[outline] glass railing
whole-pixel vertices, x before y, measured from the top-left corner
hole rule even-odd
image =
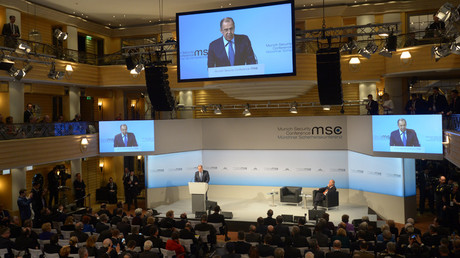
[[[22,124],[0,124],[0,140],[22,139],[31,138],[49,137],[56,136],[80,135],[87,134],[93,134],[98,132],[98,122],[91,122],[81,121],[79,122],[48,123]]]

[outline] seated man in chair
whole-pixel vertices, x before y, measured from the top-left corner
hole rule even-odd
[[[331,179],[326,187],[320,188],[319,188],[314,197],[314,209],[316,210],[319,203],[326,199],[326,196],[331,193],[336,192],[335,181],[332,179]]]

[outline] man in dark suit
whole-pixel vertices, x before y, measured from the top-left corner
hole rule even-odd
[[[20,36],[19,26],[14,24],[16,19],[12,14],[9,18],[10,19],[10,23],[4,24],[2,31],[2,35],[6,36],[5,37],[5,46],[11,48],[16,48],[16,47],[18,43],[18,39]]]
[[[111,178],[110,176],[109,181],[107,185],[107,188],[109,192],[109,204],[113,204],[117,203],[117,184],[114,182],[112,176]]]
[[[96,233],[100,233],[99,234],[106,230],[110,229],[109,225],[108,224],[108,219],[109,219],[107,215],[105,214],[101,214],[99,218],[101,218],[100,219],[99,223],[98,221],[95,227]]]
[[[128,210],[130,210],[132,202],[134,201],[135,208],[137,208],[137,203],[138,187],[139,181],[136,175],[134,175],[134,171],[131,171],[129,176],[125,178],[125,183],[127,186],[127,198],[126,202],[128,203]]]
[[[232,18],[228,17],[221,20],[220,25],[220,31],[224,37],[217,39],[210,43],[208,51],[208,68],[213,67],[231,66],[238,65],[256,64],[257,62],[249,38],[245,35],[238,35],[234,34],[235,30],[235,24]]]
[[[83,228],[83,224],[82,222],[78,222],[75,226],[75,231],[74,231],[70,234],[71,238],[72,236],[76,236],[78,238],[78,242],[86,242],[89,236],[86,233],[82,232]]]
[[[235,253],[240,254],[249,254],[249,251],[252,245],[244,241],[244,239],[245,235],[243,231],[239,231],[237,235],[238,240],[234,242],[233,241]],[[232,242],[229,242],[226,244],[230,243]]]
[[[231,239],[228,237],[228,233],[227,226],[224,216],[219,212],[221,211],[220,206],[217,205],[214,209],[214,213],[209,215],[208,218],[208,222],[213,223],[221,223],[222,225],[223,226],[219,228],[220,234],[224,234],[225,236],[225,241],[229,241]]]
[[[412,95],[411,93],[411,98],[407,103],[405,109],[408,115],[409,114],[423,114],[427,113],[427,102],[422,99],[418,98],[417,94],[413,93]]]
[[[325,197],[329,194],[336,192],[335,181],[332,179],[331,179],[326,187],[319,188],[314,197],[314,207],[315,211],[317,209],[317,205],[323,200],[327,198]]]
[[[121,133],[114,136],[114,147],[136,147],[138,146],[135,135],[133,133],[127,132],[128,129],[126,124],[122,124],[121,126],[120,124],[120,129]]]
[[[455,114],[460,114],[460,97],[458,94],[458,90],[452,90],[451,93],[451,102],[449,106],[449,112],[447,113],[448,115]]]
[[[335,240],[333,243],[331,252],[330,252],[326,254],[326,258],[346,258],[351,257],[350,255],[341,251],[341,244],[340,240]]]
[[[48,205],[51,209],[53,198],[56,206],[59,202],[59,193],[58,189],[59,185],[59,177],[57,174],[58,168],[56,167],[51,171],[47,174],[48,182],[49,200]]]
[[[204,182],[209,183],[210,179],[209,172],[207,170],[203,170],[203,166],[202,165],[198,165],[198,171],[195,172],[194,182]]]
[[[273,210],[271,209],[270,208],[267,212],[267,216],[268,217],[264,218],[264,225],[270,225],[274,226],[276,225],[276,221],[273,217],[272,219],[273,214]]]
[[[366,106],[368,116],[369,115],[378,115],[379,110],[378,107],[378,102],[374,100],[373,101],[373,96],[374,95],[370,94],[368,96],[368,102]]]
[[[282,237],[289,238],[290,236],[290,231],[288,226],[284,224],[283,223],[283,217],[279,215],[279,216],[276,217],[276,222],[278,224],[274,227],[275,233],[276,234],[281,236]]]
[[[445,96],[441,94],[438,87],[433,87],[433,94],[429,96],[428,103],[428,110],[432,113],[437,114],[441,113],[442,114],[448,110],[448,104]]]
[[[411,146],[416,147],[420,146],[416,133],[414,130],[406,128],[407,124],[406,120],[402,118],[397,121],[399,129],[392,132],[390,136],[390,146]]]

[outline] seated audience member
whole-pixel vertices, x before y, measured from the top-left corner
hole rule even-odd
[[[78,254],[79,258],[88,258],[89,256],[89,254],[87,248],[83,246],[84,247],[80,247],[78,251]]]
[[[235,254],[235,246],[234,242],[227,242],[225,246],[226,252],[227,250],[227,254],[223,255],[222,258],[238,258],[242,256],[240,254]]]
[[[399,236],[399,231],[395,224],[394,220],[387,220],[387,223],[389,227],[391,234],[394,235],[393,238],[396,242],[396,240]]]
[[[151,235],[152,227],[155,226],[155,218],[151,216],[147,218],[146,225],[143,227],[142,228],[141,233],[144,235],[149,236]]]
[[[117,213],[113,216],[112,217],[111,221],[110,219],[110,224],[113,225],[117,225],[117,223],[121,222],[123,217],[123,210],[121,208],[117,208],[113,211]]]
[[[176,255],[177,258],[185,257],[185,248],[180,244],[179,239],[179,233],[176,231],[174,231],[171,235],[171,239],[168,239],[166,243],[165,249],[175,251]]]
[[[209,215],[208,218],[208,222],[211,223],[222,223],[222,227],[219,228],[220,234],[224,234],[225,236],[225,241],[229,241],[230,239],[227,234],[227,227],[225,219],[223,215],[221,214],[220,213],[220,206],[217,205],[214,209],[214,213]]]
[[[351,243],[350,246],[351,253],[352,252],[356,250],[360,250],[360,243],[367,240],[365,240],[366,234],[366,232],[362,230],[361,230],[357,232],[357,239],[356,241]],[[375,246],[369,243],[368,242],[369,246],[368,249],[371,251],[375,251]]]
[[[353,257],[354,258],[374,258],[374,254],[371,254],[373,253],[367,251],[368,249],[368,243],[366,241],[362,241],[361,243],[360,241],[360,250],[354,252]]]
[[[139,257],[138,253],[133,249],[136,247],[136,242],[132,240],[128,241],[127,242],[126,250],[120,255],[123,257],[126,255],[130,256],[132,258],[137,258]]]
[[[349,215],[345,214],[343,215],[342,216],[342,223],[343,221],[346,225],[346,228],[345,228],[347,232],[355,232],[354,226],[353,225],[349,223]]]
[[[62,231],[74,231],[75,229],[74,219],[73,216],[68,216],[65,221],[64,223],[65,224],[60,227],[61,232]]]
[[[43,251],[46,253],[59,253],[59,252],[62,247],[58,243],[59,238],[57,234],[53,234],[50,238],[50,242],[49,244],[45,244],[44,247]]]
[[[292,229],[292,246],[295,247],[308,247],[309,245],[306,237],[300,234],[300,229],[298,226],[294,226]]]
[[[135,214],[134,218],[132,220],[131,225],[136,225],[143,226],[143,221],[141,217],[142,216],[142,212],[143,212],[142,208],[136,208],[134,212]]]
[[[70,246],[66,246],[62,247],[59,253],[60,258],[65,258],[69,257],[70,253],[70,248],[71,250]]]
[[[112,229],[108,229],[103,231],[99,234],[99,235],[96,242],[102,242],[107,238],[111,238],[112,234]]]
[[[97,236],[95,235],[93,235],[89,237],[86,242],[86,247],[88,254],[88,256],[97,256],[97,249],[95,245],[95,244],[97,240]]]
[[[127,215],[123,210],[123,204],[120,200],[118,203],[117,201],[116,207],[113,211],[113,216],[117,215],[118,213],[118,209],[121,209],[122,211],[121,218],[127,216]]]
[[[11,221],[10,222],[8,226],[10,229],[10,238],[17,238],[22,232],[22,228],[20,222],[20,218],[17,216],[13,216]]]
[[[267,225],[264,224],[264,219],[261,217],[260,216],[257,220],[256,232],[255,230],[255,232],[260,234],[263,238],[267,232]]]
[[[266,234],[264,238],[264,242],[263,244],[259,244],[257,247],[260,257],[274,256],[274,248],[269,244],[272,242],[272,238],[271,234]]]
[[[415,220],[412,218],[408,218],[406,221],[406,223],[405,227],[401,228],[401,230],[400,235],[405,234],[406,229],[406,225],[408,226],[408,224],[412,225],[413,227],[413,231],[414,229],[413,233],[421,236],[422,235],[420,229],[416,228],[415,225]]]
[[[77,254],[78,252],[78,245],[77,247],[78,242],[78,238],[76,236],[72,236],[69,241],[70,251],[71,254]]]
[[[88,235],[82,231],[84,226],[82,222],[78,222],[75,226],[75,230],[69,235],[72,236],[76,236],[78,238],[78,242],[86,242]]]
[[[333,241],[331,252],[327,253],[326,254],[326,258],[348,258],[350,255],[346,253],[341,251],[341,244],[340,240],[334,240],[334,243]]]
[[[409,244],[409,241],[410,237],[414,235],[414,228],[412,224],[408,223],[406,223],[405,228],[405,233],[400,235],[396,244],[396,249],[397,253],[402,254]]]
[[[290,233],[289,228],[287,225],[283,224],[283,220],[282,216],[277,216],[276,219],[276,226],[274,227],[275,231],[275,234],[277,234],[283,237],[289,238],[290,237]]]
[[[373,231],[369,229],[368,222],[364,221],[363,222],[362,221],[358,227],[358,231],[362,230],[363,231],[365,232],[364,240],[369,241],[375,241],[375,236]]]
[[[111,239],[108,238],[104,240],[102,246],[98,251],[98,253],[97,257],[102,257],[117,258],[120,251],[121,250],[119,245],[116,246],[116,248],[113,248],[113,244],[111,240]]]
[[[61,222],[64,223],[67,217],[67,215],[65,211],[65,208],[63,204],[60,204],[56,210],[54,210],[53,215],[53,221]]]
[[[160,226],[160,228],[165,228],[170,229],[175,228],[174,211],[172,210],[170,210],[166,212],[166,217],[161,220],[159,224]]]
[[[147,219],[152,216],[153,212],[151,209],[148,209],[145,213],[142,219],[142,227],[146,225],[147,223]]]
[[[202,215],[200,224],[195,225],[195,231],[209,231],[210,233],[209,237],[208,238],[208,242],[212,244],[215,244],[217,239],[216,238],[216,232],[215,228],[211,225],[207,223],[207,215]]]
[[[323,226],[321,222],[319,222],[315,227],[312,237],[313,240],[313,238],[317,240],[319,246],[322,247],[328,247],[329,245],[328,240],[328,236],[322,232],[323,230],[322,231]]]
[[[331,216],[327,213],[324,213],[322,217],[326,222],[326,226],[330,231],[334,232],[335,228],[335,226],[333,222],[329,221],[330,217]]]
[[[130,235],[125,236],[126,243],[127,243],[132,240],[133,241],[137,244],[135,245],[138,246],[142,248],[144,243],[145,239],[143,235],[139,233],[139,228],[137,227],[133,227],[132,230],[132,234]]]
[[[422,244],[421,239],[419,235],[415,235],[415,237],[411,237],[409,240],[409,244],[404,253],[407,258],[426,258],[430,257],[430,250],[426,246]],[[447,245],[449,245],[449,241],[447,241]]]
[[[97,213],[97,214],[99,217],[103,214],[105,214],[110,218],[112,215],[107,209],[106,203],[102,203],[100,207],[100,209]]]
[[[9,239],[10,237],[10,230],[8,227],[4,226],[0,226],[0,249],[7,249],[8,251],[8,253],[12,255],[12,249],[14,249],[14,243]]]
[[[267,212],[267,216],[268,217],[264,218],[264,225],[268,226],[269,225],[275,226],[276,225],[276,221],[273,217],[272,219],[273,214],[273,210],[269,209]]]
[[[8,212],[9,211],[4,209],[4,206],[1,202],[0,205],[0,225],[4,225],[6,226],[9,222],[11,218],[10,217],[10,213]]]
[[[299,258],[303,258],[301,252],[298,248],[293,247],[291,242],[289,241],[285,243],[284,252],[284,256],[286,257]]]
[[[39,238],[37,237],[32,237],[30,228],[24,228],[23,230],[23,234],[22,234],[17,238],[16,239],[15,243],[15,247],[14,249],[22,251],[29,249],[37,249],[40,247],[37,240]]]
[[[84,215],[82,218],[83,226],[82,232],[87,232],[91,233],[95,232],[95,231],[94,227],[90,224],[91,222],[91,218],[88,216]]]
[[[453,243],[453,255],[456,257],[460,257],[460,238],[459,240],[458,238],[454,240]]]
[[[192,225],[191,227],[191,223],[187,223],[184,228],[185,229],[180,230],[179,235],[180,235],[179,238],[182,239],[193,239],[195,243],[196,240],[194,231]]]
[[[319,245],[316,239],[311,239],[309,245],[310,243],[310,250],[313,254],[314,257],[318,257],[323,258],[325,257],[325,253],[321,250]]]
[[[240,254],[249,254],[249,250],[251,246],[252,245],[244,241],[244,239],[245,235],[243,231],[239,231],[237,235],[238,240],[233,243],[235,248],[235,253]]]
[[[110,232],[112,232],[111,240],[113,245],[119,245],[122,251],[123,249],[124,251],[125,247],[123,241],[123,239],[124,235],[120,233],[121,232],[117,229],[114,229]]]
[[[187,222],[188,222],[187,215],[185,212],[180,215],[180,221],[176,221],[175,223],[175,227],[178,229],[184,229]]]
[[[281,235],[276,234],[274,228],[274,226],[270,225],[268,225],[267,228],[267,234],[270,234],[272,238],[271,239],[270,245],[275,245],[279,247],[282,247],[284,244],[280,236]]]
[[[39,234],[39,239],[42,240],[50,240],[51,236],[55,234],[51,232],[51,223],[47,222],[47,223],[42,224],[42,233]]]
[[[341,243],[341,247],[346,248],[350,248],[350,240],[347,235],[347,233],[344,228],[339,228],[336,233],[336,235],[332,237],[331,241],[339,240]]]
[[[284,249],[280,248],[276,248],[274,252],[274,257],[277,258],[284,258]]]
[[[384,258],[388,257],[395,258],[404,257],[396,253],[396,244],[393,242],[388,242],[387,245],[386,251],[383,253],[381,253],[376,257],[380,258]]]
[[[164,248],[165,244],[164,243],[159,236],[159,231],[157,227],[155,226],[153,226],[151,232],[151,236],[146,240],[150,240],[152,243],[152,248]]]
[[[97,224],[98,220],[97,216],[99,216],[98,214],[94,215],[93,212],[92,208],[88,207],[87,206],[86,212],[86,216],[90,217],[90,222],[89,224],[93,225],[93,227]]]
[[[100,233],[99,234],[105,230],[109,229],[111,227],[108,224],[108,219],[109,219],[107,215],[106,214],[102,214],[99,219],[100,221],[96,224],[95,231],[96,233]]]
[[[382,233],[382,241],[378,240],[375,247],[375,251],[378,252],[383,252],[386,248],[386,244],[391,241],[391,242],[395,242],[392,239],[392,235],[389,229],[384,229]]]
[[[159,256],[155,253],[152,250],[152,245],[153,245],[151,241],[149,240],[148,240],[144,242],[144,246],[143,247],[144,251],[139,254],[139,258],[159,258]]]
[[[123,217],[121,222],[117,223],[117,228],[123,235],[127,236],[130,231],[131,233],[131,226],[129,220],[129,218],[125,216],[126,217]]]
[[[306,221],[305,217],[301,217],[303,218],[299,218],[298,222],[298,226],[300,230],[300,235],[302,235],[306,237],[311,237],[311,235],[312,233],[310,228],[305,225]]]
[[[249,231],[245,236],[245,241],[248,242],[255,242],[260,243],[261,241],[261,235],[258,233],[256,233],[256,226],[254,225],[250,225],[249,230]]]

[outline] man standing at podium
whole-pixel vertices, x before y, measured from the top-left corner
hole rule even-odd
[[[203,166],[202,165],[198,165],[198,171],[195,172],[195,175],[194,182],[202,182],[209,183],[210,179],[209,172],[207,170],[203,170]]]

